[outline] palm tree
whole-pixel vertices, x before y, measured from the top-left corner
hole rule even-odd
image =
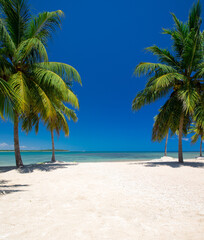
[[[133,110],[138,110],[143,106],[151,103],[162,97],[170,95],[163,108],[163,113],[167,117],[169,113],[175,110],[174,114],[179,121],[176,121],[173,127],[173,135],[177,129],[179,133],[178,160],[182,163],[183,162],[182,141],[182,134],[188,130],[184,128],[189,126],[190,116],[192,116],[197,105],[201,98],[201,93],[203,90],[203,83],[202,79],[204,71],[203,50],[203,35],[200,30],[201,20],[201,7],[199,2],[192,7],[189,15],[188,22],[184,23],[178,20],[174,14],[172,14],[175,25],[174,29],[164,29],[162,33],[170,35],[173,42],[173,53],[172,53],[166,49],[162,49],[156,46],[149,47],[147,50],[157,56],[160,62],[161,63],[155,63],[143,62],[137,65],[135,71],[135,75],[138,76],[144,75],[148,76],[148,81],[144,90],[140,91],[133,100],[132,107]],[[166,130],[163,131],[160,126],[161,131],[166,132]],[[165,122],[165,119],[160,121]]]
[[[164,129],[163,127],[162,130],[162,134],[160,135],[159,136],[158,131],[160,127],[160,119],[158,119],[159,115],[156,115],[154,118],[155,121],[153,126],[152,137],[152,141],[159,141],[159,142],[163,140],[163,138],[166,138],[165,145],[164,157],[165,156],[167,156],[167,147],[169,132],[169,128],[167,127],[165,128],[166,132],[165,135],[163,131]]]
[[[198,140],[200,136],[200,157],[202,157],[202,143],[204,140],[204,128],[202,127],[203,126],[195,123],[190,130],[190,133],[194,133],[194,134],[191,138],[191,142],[194,143],[196,143]]]
[[[193,117],[194,123],[192,124],[192,128],[190,129],[190,133],[194,133],[195,134],[191,137],[192,143],[196,143],[200,136],[201,141],[200,142],[200,157],[202,157],[202,143],[204,139],[204,98],[202,98],[202,99],[198,105],[197,106],[195,110],[194,119]],[[202,92],[202,95],[204,95],[204,92]]]
[[[60,108],[56,108],[57,116],[55,119],[50,119],[47,125],[48,131],[49,129],[51,133],[52,145],[52,155],[51,162],[55,162],[56,161],[55,156],[54,136],[54,132],[55,130],[57,134],[59,137],[60,131],[61,130],[63,130],[66,136],[69,136],[69,127],[66,119],[65,116],[69,119],[68,120],[72,119],[75,123],[78,120],[76,115],[74,111],[68,108],[63,104],[61,104]]]
[[[161,136],[158,135],[158,132],[157,132],[160,126],[159,119],[158,121],[158,116],[157,114],[154,118],[155,121],[153,126],[152,137],[152,141],[159,141],[159,142],[163,140],[164,137],[166,137],[165,146],[164,156],[167,156],[167,146],[169,133],[169,129],[167,127],[166,131],[167,130],[166,136],[164,136],[163,131]]]
[[[58,136],[60,135],[60,131],[63,130],[66,136],[69,136],[69,127],[66,119],[70,120],[72,119],[75,123],[78,119],[75,112],[67,107],[60,101],[58,101],[55,97],[54,99],[50,101],[56,113],[54,117],[45,120],[42,116],[39,116],[39,114],[35,114],[34,112],[30,112],[28,116],[27,116],[23,119],[22,128],[27,133],[32,130],[33,127],[35,127],[35,131],[37,135],[38,132],[40,119],[42,120],[47,127],[47,129],[51,132],[52,146],[52,155],[51,162],[55,162],[55,155],[54,136],[54,132],[55,130]]]
[[[3,59],[1,69],[1,73],[0,77],[10,85],[14,90],[16,95],[22,99],[21,109],[24,114],[19,114],[18,108],[13,108],[14,122],[14,140],[16,164],[18,168],[24,165],[23,164],[20,153],[18,130],[19,126],[19,120],[29,114],[31,110],[42,115],[45,120],[55,116],[56,114],[48,96],[46,95],[45,90],[57,95],[59,100],[71,103],[74,107],[78,107],[78,100],[74,93],[68,88],[66,82],[73,78],[81,84],[81,80],[79,74],[74,68],[69,65],[61,63],[49,62],[45,46],[52,35],[61,24],[61,17],[63,16],[63,12],[59,10],[52,12],[44,12],[35,17],[31,17],[27,2],[27,0],[0,0],[0,54]]]

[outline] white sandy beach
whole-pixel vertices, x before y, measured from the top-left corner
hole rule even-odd
[[[25,168],[22,173],[10,168],[0,168],[0,239],[17,240],[29,240],[33,239],[44,240],[101,240],[105,239],[116,240],[148,240],[152,239],[169,240],[204,240],[204,161],[192,159],[181,165],[171,160],[164,159],[147,162],[88,163],[76,164],[61,163],[40,165]]]

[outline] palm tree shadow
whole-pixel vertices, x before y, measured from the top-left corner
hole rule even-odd
[[[198,162],[186,162],[182,163],[176,162],[171,162],[165,161],[167,162],[160,161],[162,162],[149,162],[141,163],[146,167],[153,167],[166,166],[174,168],[179,168],[185,166],[196,168],[204,168],[204,163]]]
[[[14,170],[16,170],[20,173],[24,174],[25,173],[31,173],[36,170],[45,172],[49,172],[54,170],[66,168],[70,166],[75,166],[79,164],[75,163],[53,163],[47,162],[49,163],[36,164],[26,165],[22,168],[16,169],[16,167],[7,166],[1,167],[0,168],[0,173],[7,172]]]
[[[5,195],[16,192],[21,192],[26,190],[18,189],[18,188],[30,186],[26,184],[17,184],[11,185],[7,184],[10,182],[5,180],[0,180],[0,195]]]

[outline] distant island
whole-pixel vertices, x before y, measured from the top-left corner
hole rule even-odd
[[[52,152],[52,149],[44,149],[42,150],[21,150],[21,152]],[[58,149],[56,149],[55,152],[70,152],[70,150]],[[14,150],[0,150],[0,152],[14,152]]]

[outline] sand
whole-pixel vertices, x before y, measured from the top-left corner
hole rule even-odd
[[[181,165],[170,158],[145,162],[90,163],[75,164],[61,163],[29,166],[19,173],[16,169],[0,167],[0,239],[25,240],[93,240],[148,240],[152,239],[165,240],[204,240],[204,161],[192,159]]]

